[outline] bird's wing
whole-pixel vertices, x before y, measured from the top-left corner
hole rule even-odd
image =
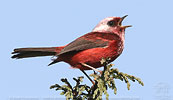
[[[97,48],[104,47],[108,46],[109,42],[110,41],[114,40],[118,40],[119,38],[116,34],[112,33],[95,32],[94,32],[91,32],[87,34],[78,38],[72,42],[68,44],[68,45],[63,48],[57,56],[67,53],[76,51],[80,51],[93,48]]]

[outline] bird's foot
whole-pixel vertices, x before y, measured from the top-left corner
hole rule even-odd
[[[82,65],[91,69],[97,72],[98,72],[102,73],[103,72],[91,66],[84,63],[81,63]]]

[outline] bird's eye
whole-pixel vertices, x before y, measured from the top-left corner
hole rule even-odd
[[[112,27],[115,26],[115,21],[109,21],[107,24],[107,25]]]

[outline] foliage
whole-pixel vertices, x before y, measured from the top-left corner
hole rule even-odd
[[[109,64],[109,60],[111,59],[102,59],[100,63],[104,65],[104,71],[103,69],[102,73],[94,73],[90,75],[90,76],[94,78],[95,85],[89,86],[85,84],[80,84],[84,81],[83,80],[84,77],[73,78],[73,79],[76,83],[76,85],[72,87],[68,80],[65,78],[61,79],[62,82],[66,84],[61,86],[57,84],[51,86],[50,89],[55,89],[56,91],[58,90],[62,90],[61,95],[65,95],[67,100],[71,99],[74,100],[86,100],[84,99],[93,100],[101,100],[104,93],[105,96],[106,94],[106,100],[108,100],[109,96],[108,91],[107,93],[108,88],[112,89],[114,92],[115,95],[117,92],[117,88],[115,84],[115,79],[118,79],[125,82],[127,85],[127,89],[130,90],[130,85],[129,80],[134,81],[132,82],[139,81],[137,82],[143,86],[144,86],[144,84],[141,80],[141,79],[131,75],[129,75],[125,73],[119,72],[120,71],[116,68],[110,68],[114,65],[113,64]]]

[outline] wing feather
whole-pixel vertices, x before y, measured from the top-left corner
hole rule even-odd
[[[70,52],[75,51],[80,51],[93,48],[96,48],[108,46],[109,42],[110,41],[119,39],[119,38],[116,34],[110,33],[94,32],[90,32],[92,33],[89,33],[81,37],[80,37],[72,42],[62,49],[60,53],[57,56]]]

